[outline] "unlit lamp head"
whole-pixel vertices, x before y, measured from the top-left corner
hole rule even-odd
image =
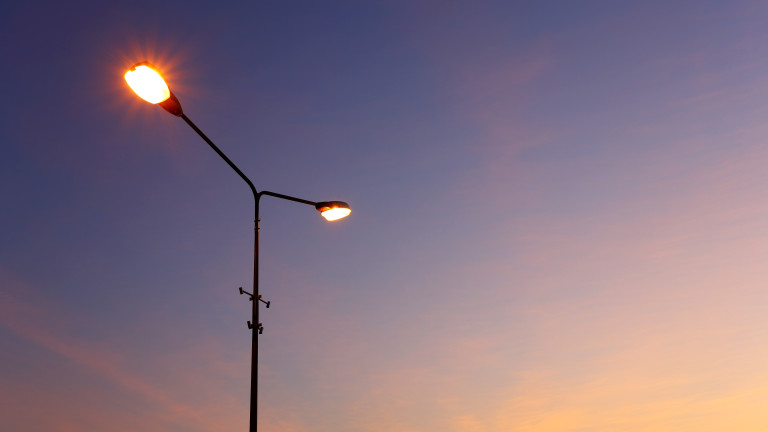
[[[326,202],[321,202],[316,204],[316,208],[326,220],[333,221],[341,219],[347,216],[351,213],[351,209],[347,203],[339,201],[330,201]]]
[[[127,83],[136,94],[143,99],[153,104],[158,104],[171,114],[178,116],[182,116],[182,110],[177,98],[171,91],[163,78],[152,65],[147,62],[142,62],[134,65],[126,73],[124,77]]]

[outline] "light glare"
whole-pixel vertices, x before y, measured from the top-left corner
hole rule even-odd
[[[352,212],[349,208],[331,208],[320,213],[324,218],[329,221],[334,221],[343,218],[347,216]]]
[[[158,72],[146,65],[137,65],[125,74],[125,80],[134,92],[143,99],[151,103],[156,104],[167,100],[170,96],[170,90],[165,82]]]

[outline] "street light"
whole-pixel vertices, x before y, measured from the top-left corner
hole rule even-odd
[[[326,220],[333,221],[349,216],[351,209],[347,203],[340,201],[333,201],[315,202],[282,194],[266,191],[257,191],[250,179],[184,114],[177,98],[154,66],[147,62],[142,62],[134,65],[125,73],[125,80],[134,92],[143,99],[151,103],[160,105],[164,109],[175,116],[180,117],[240,176],[248,185],[254,195],[254,241],[253,294],[239,288],[240,294],[247,294],[252,302],[252,321],[248,321],[248,328],[252,330],[251,382],[250,397],[250,432],[257,432],[258,338],[258,334],[262,333],[263,328],[259,320],[259,303],[265,303],[268,308],[271,302],[263,300],[258,287],[259,208],[261,196],[270,196],[286,200],[314,206]]]

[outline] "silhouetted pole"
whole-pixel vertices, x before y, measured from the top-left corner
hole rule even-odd
[[[254,197],[254,238],[253,271],[252,314],[252,320],[248,323],[252,336],[251,371],[250,406],[250,432],[257,432],[258,382],[258,335],[262,328],[259,319],[259,286],[258,282],[259,278],[258,272],[259,230],[259,204],[260,196],[252,182],[185,114],[182,113],[180,116],[221,158],[247,183]]]
[[[259,208],[261,196],[265,195],[314,206],[328,221],[336,220],[348,216],[351,211],[347,203],[340,201],[333,201],[315,202],[277,193],[266,191],[258,192],[251,181],[207,136],[184,114],[178,99],[170,90],[162,77],[149,62],[141,62],[133,66],[125,75],[126,82],[141,98],[151,103],[160,105],[164,109],[175,116],[180,117],[236,172],[248,185],[254,197],[254,242],[253,265],[253,292],[250,293],[239,288],[240,294],[247,294],[252,302],[251,321],[246,322],[252,334],[250,406],[250,432],[257,432],[258,380],[258,335],[264,331],[259,319],[259,303],[265,303],[268,309],[271,303],[263,300],[259,292],[259,267],[258,263],[259,249]]]

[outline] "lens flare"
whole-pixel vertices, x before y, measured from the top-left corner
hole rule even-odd
[[[137,64],[125,74],[125,80],[134,92],[143,99],[153,104],[157,104],[166,100],[170,97],[170,91],[166,83],[157,71],[145,64]]]

